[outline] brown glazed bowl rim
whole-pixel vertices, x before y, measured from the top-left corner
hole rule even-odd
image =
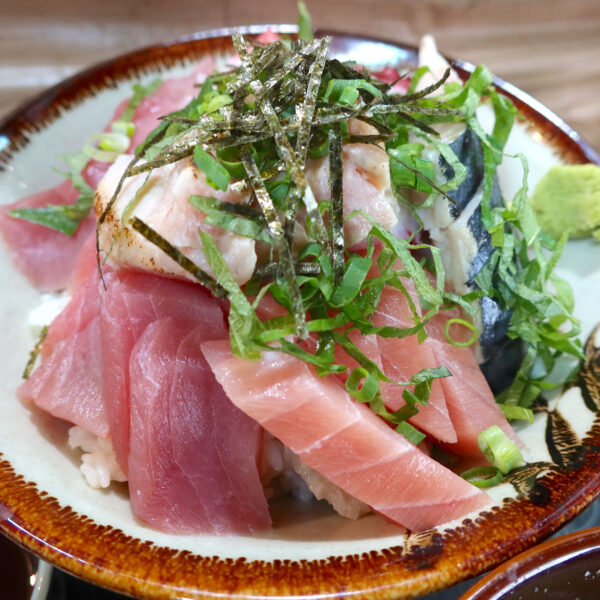
[[[358,554],[347,554],[320,559],[278,560],[234,560],[179,551],[126,535],[122,530],[94,522],[91,518],[63,505],[15,471],[0,449],[0,530],[51,564],[97,585],[137,597],[160,598],[329,598],[351,595],[355,598],[378,600],[409,598],[441,589],[484,572],[551,535],[600,495],[600,417],[596,408],[594,424],[581,441],[576,460],[554,465],[521,499],[508,501],[450,528],[410,535],[406,544]],[[102,90],[150,71],[171,67],[205,55],[231,49],[230,36],[234,29],[220,29],[197,33],[172,42],[152,45],[95,65],[68,78],[30,100],[0,122],[0,167],[10,163],[13,152],[27,145],[30,136],[62,116],[63,111]],[[524,92],[497,78],[495,85],[512,99],[523,116],[569,163],[600,163],[600,156],[557,116]],[[339,44],[355,45],[365,42],[381,44],[414,61],[416,48],[360,36],[336,34]],[[296,33],[296,26],[259,25],[235,29],[254,36],[269,29],[283,33]],[[453,61],[460,75],[465,77],[475,68],[469,62]]]
[[[600,526],[574,532],[549,540],[514,557],[498,567],[484,577],[458,599],[461,600],[498,600],[522,583],[535,578],[546,571],[567,561],[581,557],[600,549]]]

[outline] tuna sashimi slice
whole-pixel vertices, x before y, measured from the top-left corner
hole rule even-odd
[[[108,437],[109,427],[101,396],[102,360],[99,350],[100,344],[100,325],[98,317],[94,317],[85,327],[56,344],[51,354],[18,389],[18,397],[26,403],[31,402],[48,413],[77,425],[101,437]]]
[[[183,320],[191,320],[203,325],[213,339],[222,339],[228,336],[221,304],[206,290],[198,285],[145,273],[122,269],[105,276],[106,290],[101,292],[101,345],[104,373],[103,395],[107,412],[116,458],[123,471],[127,473],[129,450],[129,362],[133,346],[150,323],[171,315]]]
[[[248,361],[232,356],[228,341],[202,343],[202,350],[218,380],[224,388],[232,402],[298,455],[301,460],[353,496],[364,502],[386,517],[413,530],[420,531],[462,516],[490,504],[490,497],[432,459],[389,427],[364,405],[354,401],[335,377],[319,378],[308,364],[294,357],[276,352],[265,352],[259,361]]]
[[[514,441],[521,447],[521,442],[507,421],[497,404],[490,388],[478,365],[473,351],[467,347],[459,347],[430,338],[429,342],[437,362],[447,366],[453,376],[441,380],[449,413],[456,431],[457,439],[456,443],[444,444],[450,451],[460,456],[477,457],[481,456],[477,441],[478,434],[493,425],[497,425]]]
[[[73,204],[79,194],[67,180],[55,188],[37,193],[11,204],[0,207],[0,232],[13,262],[35,287],[43,291],[53,291],[67,287],[81,247],[94,227],[94,220],[91,216],[83,221],[74,235],[70,237],[55,230],[23,220],[14,218],[8,215],[9,211],[15,209],[44,207],[48,204]]]
[[[268,528],[271,521],[257,466],[262,443],[262,427],[232,404],[215,378],[202,353],[200,344],[207,339],[207,327],[188,321],[181,321],[168,317],[148,326],[133,348],[130,363],[131,397],[131,450],[129,458],[129,488],[134,514],[157,529],[170,533],[246,533]]]
[[[406,381],[422,369],[439,367],[441,363],[437,362],[428,339],[419,344],[416,334],[403,338],[377,338],[384,373],[393,381]],[[447,408],[441,380],[433,380],[428,405],[419,406],[419,413],[409,419],[410,423],[440,441],[452,443],[458,439]],[[407,328],[414,326],[406,296],[399,290],[387,285],[383,291],[373,322],[377,326],[389,326]],[[402,397],[403,387],[392,384],[384,383],[381,387],[383,401],[388,408],[395,411],[405,405],[405,401]],[[416,290],[411,296],[416,299]]]
[[[97,268],[96,240],[95,229],[85,241],[80,251],[75,264],[69,288],[69,290],[72,294],[77,291],[80,285],[87,281],[89,277],[93,274],[96,282],[100,281]],[[106,264],[103,268],[103,273],[107,272],[107,268]]]
[[[99,314],[100,303],[99,279],[95,271],[88,273],[75,290],[68,304],[56,317],[50,325],[42,347],[41,356],[44,361],[52,354],[56,345],[61,341],[75,334],[85,328]]]

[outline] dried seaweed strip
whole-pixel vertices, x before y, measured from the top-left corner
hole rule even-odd
[[[247,69],[238,79],[234,80],[227,88],[232,90],[233,96],[233,103],[231,113],[226,121],[232,129],[237,126],[239,117],[243,112],[244,100],[247,95],[247,87],[251,80],[257,77],[263,71],[267,70],[276,60],[281,58],[280,53],[281,48],[276,45],[269,46],[265,48],[261,55],[255,58],[253,53],[254,62],[251,61],[243,42],[243,37],[240,36],[242,41],[238,41],[239,47],[237,46],[243,64]],[[244,52],[239,51],[242,47]]]
[[[299,126],[296,143],[296,151],[302,164],[306,162],[306,156],[310,137],[311,127],[315,113],[317,98],[324,68],[332,38],[328,37],[322,39],[308,73],[308,83],[306,87],[304,102],[298,115]]]
[[[406,103],[421,99],[439,89],[448,79],[451,73],[451,67],[448,67],[441,78],[433,84],[432,84],[421,90],[410,94],[406,94],[398,96],[391,94],[388,99],[390,101],[397,104],[402,103]]]
[[[23,379],[28,379],[32,372],[36,361],[41,351],[44,342],[48,332],[48,326],[44,326],[41,330],[35,345],[30,352],[28,360],[22,374]]]
[[[337,59],[331,59],[327,61],[326,66],[327,72],[331,74],[333,79],[359,79],[368,80],[372,79],[368,75],[349,66]]]
[[[464,112],[457,109],[451,109],[439,107],[426,107],[415,104],[409,104],[405,105],[402,105],[402,112],[415,113],[420,113],[424,115],[439,116],[445,117],[447,116],[460,118],[464,119],[465,115]]]
[[[334,280],[334,285],[338,286],[342,282],[344,271],[344,233],[343,202],[342,140],[341,129],[340,125],[335,125],[329,132],[329,157],[331,196],[331,215],[330,220],[332,247],[332,256]]]
[[[377,130],[379,134],[392,135],[396,135],[391,128],[377,120],[372,117],[363,114],[356,117],[356,119],[361,121],[371,126]]]
[[[356,143],[377,144],[395,139],[396,135],[392,134],[386,135],[349,135],[347,139],[348,143]]]
[[[262,95],[257,96],[256,102],[259,106],[265,100],[263,99],[270,97],[274,89],[282,84],[286,76],[291,73],[296,72],[303,62],[311,58],[320,43],[319,39],[314,41],[298,49],[297,53],[292,55],[284,65],[273,73],[263,84],[263,91]]]
[[[267,170],[261,172],[261,176],[264,181],[268,180],[276,176],[281,173],[286,172],[285,165],[280,161]],[[230,188],[237,192],[242,192],[250,189],[249,182],[245,179],[244,179],[230,183]]]
[[[187,257],[167,240],[137,217],[133,217],[131,224],[132,228],[153,244],[159,248],[180,266],[206,287],[216,296],[222,298],[226,297],[226,290],[219,285],[216,280]]]
[[[292,180],[299,189],[303,191],[303,200],[312,223],[318,242],[325,246],[328,244],[327,232],[314,195],[305,178],[303,166],[299,164],[298,159],[270,102],[265,98],[261,104],[261,110],[268,124],[277,146],[278,153],[284,162]],[[261,83],[255,80],[250,85],[258,96],[262,96],[263,88]]]
[[[434,137],[439,137],[439,132],[432,128],[428,125],[409,115],[402,111],[394,111],[378,110],[377,111],[378,107],[372,107],[369,112],[372,114],[382,114],[386,112],[391,112],[407,122],[411,125],[425,132]],[[386,109],[385,105],[381,105]]]
[[[129,177],[176,162],[193,154],[195,146],[210,138],[202,138],[196,131],[194,136],[190,136],[190,130],[182,133],[178,140],[174,143],[162,150],[155,158],[135,167],[129,165],[126,171],[126,176]],[[145,153],[146,147],[139,153],[140,157]]]
[[[267,226],[267,222],[264,216],[261,212],[246,205],[223,201],[218,203],[218,209],[253,221],[263,226]]]
[[[167,154],[163,155],[162,154],[152,160],[136,166],[128,167],[125,174],[127,178],[156,169],[167,165],[172,164],[192,155],[197,144],[190,144],[189,147],[182,148],[176,152],[171,152]]]
[[[274,245],[278,252],[278,258],[283,275],[287,283],[298,336],[304,340],[308,334],[305,319],[305,311],[299,286],[294,270],[294,263],[290,247],[287,243],[284,234],[283,228],[279,219],[272,200],[261,177],[257,166],[252,157],[247,147],[242,150],[241,158],[247,173],[248,178],[263,212],[268,224],[268,229],[274,241]]]
[[[252,113],[250,114],[238,114],[234,123],[230,123],[226,120],[206,119],[202,117],[196,122],[202,129],[208,132],[221,132],[240,131],[249,132],[260,131],[265,128],[264,118],[258,114]]]
[[[319,263],[309,262],[298,262],[294,264],[294,270],[296,275],[301,276],[315,276],[321,273],[321,269]],[[257,275],[278,278],[282,276],[281,265],[277,262],[273,262],[268,264],[257,267],[256,272]]]

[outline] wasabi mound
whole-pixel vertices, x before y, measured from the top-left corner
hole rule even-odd
[[[568,165],[552,167],[538,184],[531,199],[531,203],[541,228],[556,239],[560,238],[564,231],[568,231],[571,238],[583,238],[591,235],[600,242],[600,166],[587,164],[585,165]]]

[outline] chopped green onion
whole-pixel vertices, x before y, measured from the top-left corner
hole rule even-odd
[[[338,101],[340,104],[349,105],[353,105],[359,97],[359,93],[357,88],[349,86],[347,86],[340,95]]]
[[[520,406],[503,404],[498,404],[504,415],[508,420],[527,420],[530,424],[533,423],[534,417],[533,411],[531,409]]]
[[[101,162],[113,162],[117,157],[128,149],[130,142],[129,137],[123,133],[107,132],[104,132],[90,135],[84,145],[83,151],[88,157]]]
[[[324,99],[331,103],[339,102],[339,101],[343,93],[349,94],[348,88],[355,89],[357,92],[361,89],[366,91],[374,97],[382,97],[382,92],[371,83],[363,79],[346,80],[338,79],[331,79],[328,84],[325,93]]]
[[[477,487],[482,488],[487,488],[492,487],[502,482],[503,478],[503,473],[498,468],[490,466],[480,466],[461,473],[461,477]]]
[[[111,124],[111,128],[114,133],[118,133],[123,134],[130,138],[132,137],[135,132],[135,124],[129,121],[124,121],[116,121]]]
[[[517,446],[497,425],[493,425],[478,435],[478,444],[480,449],[488,461],[495,467],[505,474],[523,462],[523,457],[521,452]]]
[[[471,323],[463,319],[459,318],[450,318],[446,323],[444,330],[444,334],[448,342],[453,345],[457,347],[466,347],[471,345],[477,340],[478,336],[478,332],[476,327]],[[458,341],[451,338],[449,330],[453,324],[457,324],[463,326],[471,331],[472,335],[467,341],[463,342]]]

